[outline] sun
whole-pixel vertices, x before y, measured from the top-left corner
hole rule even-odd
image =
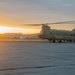
[[[4,33],[8,31],[9,27],[0,26],[0,33]]]
[[[25,28],[18,28],[10,27],[0,26],[0,34],[9,33],[20,33],[18,32],[28,34],[37,33],[40,31],[37,29]]]
[[[16,32],[17,30],[17,29],[12,27],[0,26],[0,32],[1,34],[6,33]]]

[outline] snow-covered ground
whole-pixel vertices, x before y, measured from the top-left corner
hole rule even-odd
[[[75,73],[75,43],[55,43],[39,42],[10,42],[6,43],[0,43],[0,75],[74,75]]]

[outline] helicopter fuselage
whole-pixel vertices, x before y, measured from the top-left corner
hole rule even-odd
[[[71,42],[75,42],[75,29],[71,30],[73,31],[62,30],[58,30],[52,29],[48,26],[46,25],[42,25],[42,30],[40,32],[39,37],[42,39],[48,39],[50,43],[51,41],[55,42],[57,41],[60,42],[68,41]]]

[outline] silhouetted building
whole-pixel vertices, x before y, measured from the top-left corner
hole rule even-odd
[[[5,34],[5,38],[14,39],[23,39],[27,38],[24,34],[20,33],[5,33],[4,36]]]

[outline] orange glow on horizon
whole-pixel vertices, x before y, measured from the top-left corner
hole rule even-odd
[[[39,33],[39,30],[37,29],[25,28],[18,28],[12,27],[0,26],[0,32],[1,34],[6,33],[21,33],[28,34]]]

